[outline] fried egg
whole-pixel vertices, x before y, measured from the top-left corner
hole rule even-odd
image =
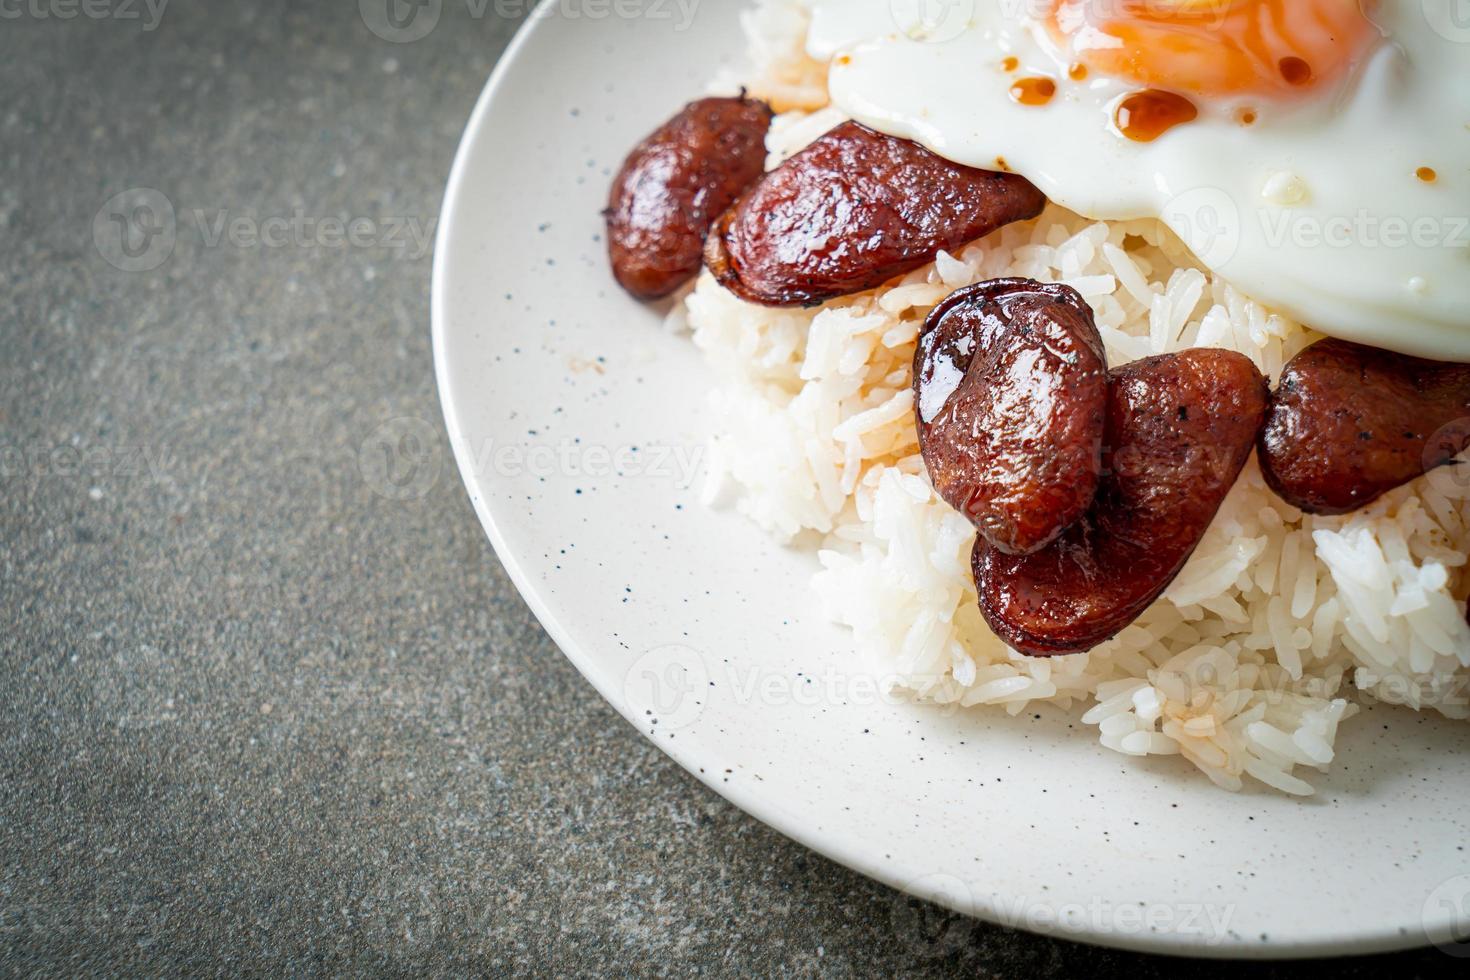
[[[1162,219],[1205,265],[1247,294],[1326,334],[1421,356],[1470,362],[1470,24],[1458,24],[1449,0],[815,0],[808,53],[830,63],[829,90],[835,106],[876,130],[918,141],[958,164],[1023,173],[1058,204],[1096,220]]]

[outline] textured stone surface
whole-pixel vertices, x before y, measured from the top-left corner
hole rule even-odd
[[[439,433],[427,324],[430,263],[409,232],[431,233],[451,155],[475,97],[516,24],[479,5],[445,0],[440,25],[417,43],[390,44],[367,30],[354,2],[172,2],[152,31],[141,20],[38,17],[72,9],[51,0],[28,0],[0,29],[0,641],[0,972],[477,972],[872,975],[1171,975],[1178,964],[1063,944],[943,916],[814,856],[746,817],[684,775],[606,707],[552,647],[501,572],[447,464],[423,498],[399,503],[375,493],[358,460],[386,419],[417,416]],[[132,187],[125,216],[168,199],[178,228],[172,252],[121,253],[106,203]],[[1459,965],[1439,952],[1330,965],[1334,976],[1433,972]],[[327,219],[365,219],[354,244],[338,246]]]

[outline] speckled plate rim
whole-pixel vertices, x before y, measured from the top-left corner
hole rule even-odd
[[[462,394],[453,387],[448,363],[456,334],[446,312],[453,254],[451,245],[469,180],[475,146],[490,129],[506,81],[523,68],[521,55],[546,19],[541,15],[558,0],[542,0],[501,56],[475,106],[458,147],[445,192],[436,241],[431,297],[432,345],[442,411],[460,475],[476,513],[503,567],[548,635],[588,682],[634,727],[704,785],[740,809],[793,840],[831,860],[896,889],[932,901],[990,923],[1067,940],[1144,953],[1212,959],[1277,960],[1383,953],[1425,946],[1425,938],[1449,939],[1454,919],[1423,923],[1424,930],[1406,933],[1401,923],[1385,923],[1379,931],[1304,938],[1276,935],[1268,947],[1235,940],[1207,945],[1172,932],[1126,934],[1019,925],[1005,916],[1003,896],[952,896],[942,892],[920,894],[895,863],[822,833],[797,820],[774,800],[739,783],[724,782],[704,770],[688,749],[652,738],[628,703],[617,677],[600,668],[592,647],[578,640],[509,542],[469,454],[460,404]]]

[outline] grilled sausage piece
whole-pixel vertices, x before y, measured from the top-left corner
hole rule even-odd
[[[765,158],[765,139],[773,113],[766,103],[744,98],[708,98],[690,104],[636,147],[624,163],[613,184],[607,211],[608,243],[613,272],[619,283],[635,297],[648,300],[667,296],[699,271],[704,243],[711,224],[763,173]]]
[[[941,497],[971,520],[989,544],[1005,554],[1028,554],[1046,546],[1089,510],[1098,486],[1108,389],[1106,357],[1090,306],[1070,286],[1004,278],[960,289],[935,308],[920,334],[914,369],[916,413],[921,450],[932,482]]]
[[[1246,357],[1226,350],[1198,349],[1142,360],[1115,370],[1111,378],[1102,480],[1091,512],[1046,548],[1028,556],[1009,556],[979,538],[971,559],[982,612],[996,634],[1023,654],[1046,656],[1086,651],[1108,640],[1134,621],[1168,587],[1196,548],[1249,457],[1267,410],[1268,386],[1263,377]]]
[[[706,245],[705,263],[724,287],[747,301],[775,307],[813,306],[833,298],[871,289],[932,261],[940,249],[953,250],[1008,223],[1037,216],[1046,204],[1042,193],[1022,176],[978,170],[950,163],[916,143],[880,134],[850,121],[840,125],[760,179],[716,224]]]
[[[1470,444],[1470,365],[1424,360],[1330,338],[1315,344],[1288,363],[1281,377],[1260,442],[1261,467],[1269,484],[1286,502],[1313,514],[1342,514],[1364,507],[1378,497],[1452,460]]]

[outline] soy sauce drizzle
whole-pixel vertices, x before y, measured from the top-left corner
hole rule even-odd
[[[1032,106],[1038,106],[1048,104],[1056,93],[1056,82],[1048,77],[1031,77],[1020,79],[1010,87],[1010,94],[1013,100],[1023,105]]]
[[[1198,117],[1198,109],[1190,100],[1179,94],[1162,90],[1148,89],[1130,94],[1122,99],[1115,112],[1115,123],[1119,132],[1127,138],[1136,142],[1152,142],[1174,127],[1191,122]]]
[[[1314,77],[1313,70],[1310,64],[1300,57],[1290,56],[1281,59],[1278,65],[1282,78],[1290,85],[1299,87],[1311,83]]]

